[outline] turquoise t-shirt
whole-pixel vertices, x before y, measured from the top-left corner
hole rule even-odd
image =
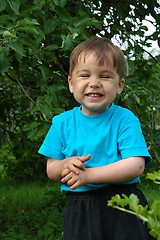
[[[134,156],[144,156],[147,164],[152,161],[146,145],[138,118],[128,109],[112,104],[110,108],[103,112],[97,115],[89,116],[82,113],[80,107],[76,107],[59,115],[54,117],[52,121],[52,125],[42,145],[39,150],[39,153],[51,158],[61,160],[68,157],[75,156],[84,156],[91,154],[92,158],[83,164],[88,168],[92,168],[107,165],[126,158]],[[73,191],[87,191],[96,189],[108,185],[106,184],[87,184],[76,189]],[[122,184],[127,184],[138,183],[141,179],[138,177]],[[63,183],[60,188],[65,191],[71,191],[70,187]]]

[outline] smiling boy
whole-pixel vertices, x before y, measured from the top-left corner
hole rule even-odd
[[[97,58],[94,52],[89,54],[85,56],[84,54],[81,55],[72,73],[68,78],[70,92],[74,95],[75,99],[82,105],[82,112],[87,115],[93,115],[98,114],[104,111],[108,108],[115,98],[117,93],[119,94],[122,92],[124,85],[124,78],[120,79],[118,74],[113,67],[112,61],[108,63],[107,62],[102,65],[97,65]]]
[[[139,197],[141,205],[145,206],[147,202],[143,194],[136,186],[140,181],[140,176],[143,172],[145,167],[151,160],[141,129],[139,121],[132,112],[113,103],[117,95],[123,91],[125,81],[124,78],[126,66],[125,60],[122,51],[109,40],[105,38],[94,37],[78,45],[71,54],[70,59],[70,66],[68,79],[69,89],[80,106],[54,117],[49,131],[39,151],[42,154],[48,157],[47,166],[47,173],[49,178],[55,181],[61,181],[61,190],[67,192],[67,200],[65,208],[64,225],[64,240],[151,240],[146,226],[136,217],[111,208],[107,206],[107,201],[116,194],[125,194],[129,196],[132,192]]]

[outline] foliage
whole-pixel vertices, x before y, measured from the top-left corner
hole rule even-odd
[[[58,191],[57,185],[54,186],[49,184],[45,185],[40,184],[36,183],[27,185],[13,186],[1,187],[0,198],[1,203],[0,208],[0,239],[12,240],[23,240],[21,239],[30,240],[30,239],[37,240],[49,240],[53,239],[57,240],[61,240],[63,235],[63,212],[65,196]]]
[[[127,107],[133,111],[137,115],[140,120],[142,127],[143,132],[147,141],[149,150],[154,160],[157,160],[157,165],[159,165],[160,157],[159,152],[160,144],[160,124],[159,126],[160,120],[160,102],[159,98],[160,84],[160,65],[155,63],[153,59],[141,59],[137,65],[134,61],[129,61],[129,70],[130,74],[126,79],[126,85],[123,93],[120,100],[120,105]],[[159,57],[156,58],[159,60]]]
[[[159,35],[160,31],[159,0],[128,1],[124,4],[117,0],[109,1],[100,1],[94,0],[90,1],[56,0],[35,0],[31,1],[23,0],[1,0],[0,5],[0,91],[1,112],[0,117],[0,145],[9,143],[12,157],[16,159],[15,163],[10,159],[9,152],[5,159],[0,159],[1,168],[4,169],[3,162],[8,166],[9,174],[15,178],[17,170],[17,178],[23,178],[24,165],[27,173],[24,177],[39,174],[43,166],[41,157],[37,157],[36,153],[50,125],[53,116],[73,107],[74,103],[71,95],[69,94],[67,85],[68,65],[68,60],[70,52],[77,44],[93,35],[105,36],[112,39],[124,48],[124,52],[129,61],[129,75],[127,78],[127,84],[123,96],[119,100],[119,104],[129,108],[139,117],[142,122],[142,126],[150,149],[154,159],[159,160],[159,133],[160,129],[159,122],[159,90],[160,86],[159,67],[159,56],[153,57],[151,52],[145,48],[151,46],[150,40],[156,40],[160,45]],[[146,34],[148,27],[144,26],[144,19],[155,27],[155,31],[150,34]],[[147,53],[149,59],[144,59],[144,53]],[[146,17],[150,15],[150,19]]]
[[[145,223],[147,223],[150,230],[151,230],[150,233],[152,236],[158,240],[160,240],[160,210],[159,206],[160,204],[160,200],[156,197],[152,203],[149,210],[148,206],[143,207],[140,203],[139,205],[139,200],[137,196],[133,194],[132,193],[129,197],[124,195],[121,196],[117,194],[108,202],[108,206],[110,206],[125,212],[132,214],[136,216],[140,219]],[[160,184],[160,171],[158,171],[156,172],[147,174],[147,178],[154,181],[155,183]],[[159,191],[159,188],[156,189]]]
[[[15,145],[9,144],[3,144],[0,148],[0,181],[2,182],[6,182],[6,181],[13,184],[15,182],[20,183],[21,181],[28,182],[39,179],[40,181],[44,180],[44,176],[46,179],[45,168],[45,162],[41,157],[36,155],[37,149],[36,150],[34,146],[29,145],[28,141],[25,146],[23,146],[23,142],[21,143],[22,139],[21,136],[17,136],[16,141],[12,142]],[[29,146],[32,151],[32,161],[30,161],[30,165],[28,165],[28,158],[29,160],[31,154],[28,150]],[[35,173],[36,170],[36,175]]]
[[[146,177],[146,178],[154,181],[154,183],[159,184],[160,184],[160,169],[159,171],[155,171],[152,173],[148,173]]]

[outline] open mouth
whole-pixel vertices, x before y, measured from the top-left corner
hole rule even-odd
[[[86,95],[86,96],[91,97],[100,97],[104,96],[100,93],[89,93],[87,94]]]

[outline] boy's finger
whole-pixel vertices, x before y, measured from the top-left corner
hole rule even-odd
[[[70,171],[67,167],[65,170],[64,168],[61,174],[62,177],[64,177],[70,173]]]
[[[64,176],[61,180],[62,183],[66,183],[67,182],[72,178],[71,173],[70,171],[70,173]]]
[[[82,162],[88,161],[91,157],[91,154],[86,155],[88,156],[81,156],[77,158]]]

